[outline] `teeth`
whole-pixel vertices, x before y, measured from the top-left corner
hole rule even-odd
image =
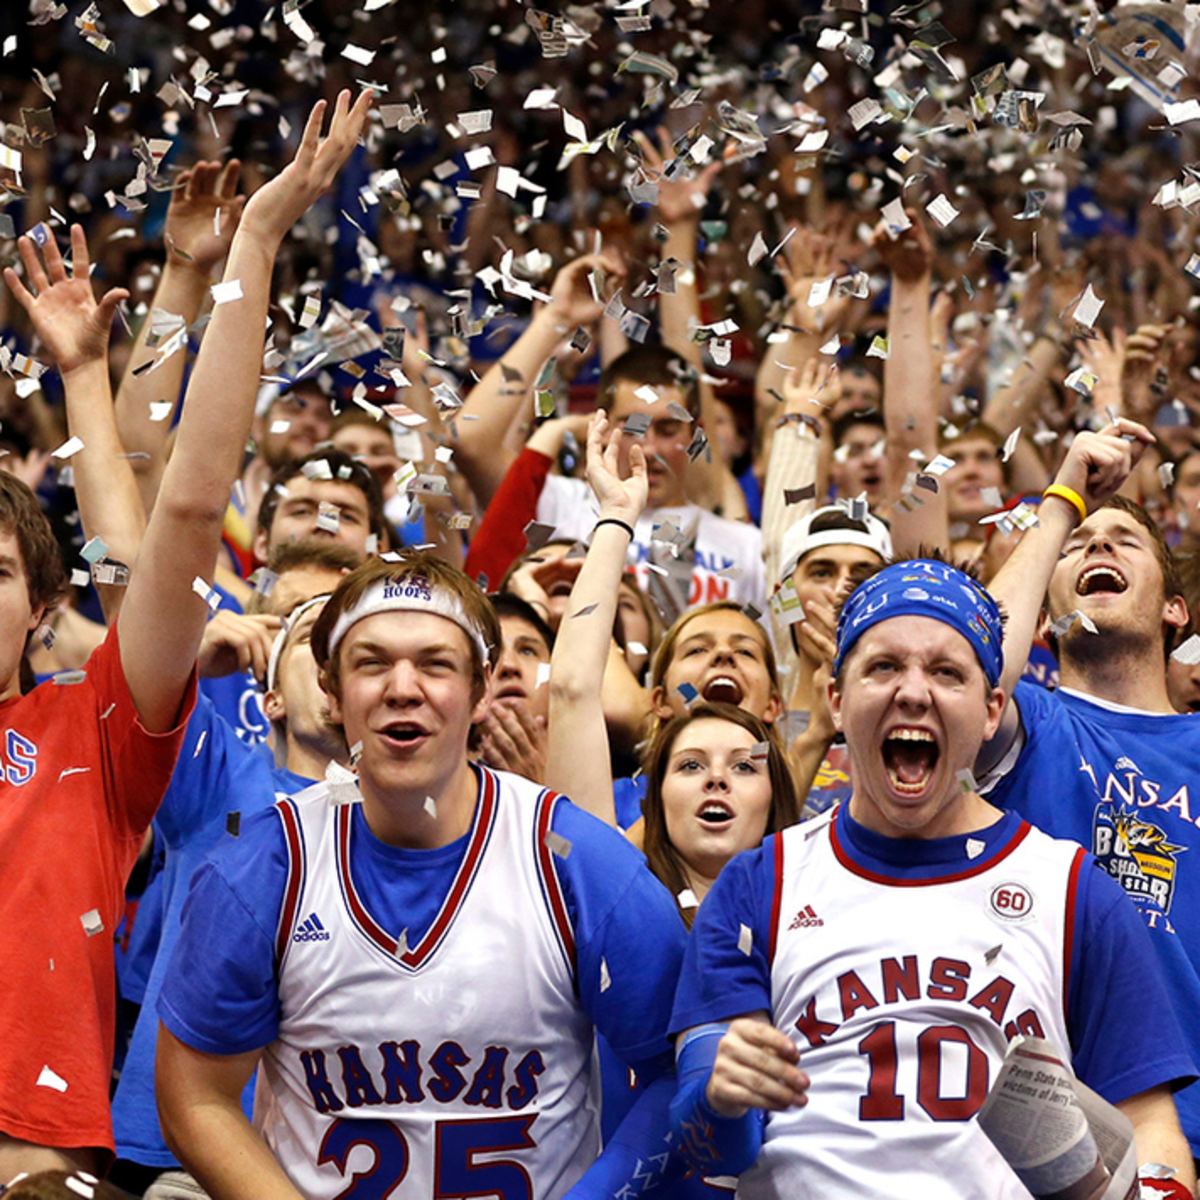
[[[889,736],[890,739],[917,742],[933,742],[936,740],[929,731],[918,729],[906,729],[895,729]]]
[[[1121,590],[1125,589],[1127,585],[1123,577],[1116,571],[1108,567],[1099,566],[1088,569],[1079,579],[1079,589],[1085,589],[1090,581],[1094,578],[1102,576],[1112,580],[1118,585]]]

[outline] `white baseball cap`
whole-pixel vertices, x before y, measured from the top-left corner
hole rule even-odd
[[[874,551],[884,563],[890,562],[894,553],[888,526],[880,519],[868,513],[861,518],[851,516],[843,505],[835,504],[818,508],[787,530],[783,540],[780,577],[780,583],[790,578],[802,557],[818,548],[835,545],[855,545]]]

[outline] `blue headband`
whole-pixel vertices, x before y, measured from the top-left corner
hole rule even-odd
[[[834,677],[839,673],[850,650],[867,629],[883,620],[906,615],[930,617],[949,625],[967,639],[975,653],[991,686],[997,686],[1003,670],[1002,627],[998,606],[987,591],[958,568],[936,561],[919,559],[897,563],[885,568],[860,585],[849,597],[842,608],[837,627],[837,647],[833,665]]]

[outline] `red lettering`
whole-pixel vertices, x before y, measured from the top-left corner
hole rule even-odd
[[[931,969],[930,984],[927,991],[928,998],[955,1001],[961,1001],[966,998],[967,984],[970,974],[970,965],[962,961],[939,957],[935,959]]]
[[[804,1034],[812,1047],[824,1046],[826,1038],[836,1032],[838,1025],[819,1020],[815,1013],[816,998],[814,996],[809,1002],[804,1012],[796,1022],[796,1027],[798,1031]]]
[[[978,1111],[988,1092],[988,1064],[985,1052],[974,1044],[966,1030],[953,1026],[936,1026],[925,1029],[918,1038],[918,1102],[934,1121],[968,1121]],[[943,1097],[940,1093],[942,1078],[942,1045],[947,1042],[963,1045],[967,1051],[966,1094],[961,1097]]]
[[[1028,1036],[1042,1038],[1046,1036],[1041,1023],[1034,1009],[1027,1009],[1018,1016],[1015,1020],[1008,1023],[1004,1029],[1005,1036],[1010,1040],[1018,1034]]]
[[[879,1006],[876,1000],[854,970],[839,976],[838,981],[843,1020],[848,1020],[858,1009],[869,1009]]]
[[[917,960],[915,954],[904,957],[902,964],[893,958],[884,959],[881,964],[883,995],[885,1004],[896,1003],[901,995],[906,999],[912,1001],[919,999],[920,991]]]
[[[1014,984],[1003,977],[998,977],[969,1000],[969,1004],[989,1014],[998,1026],[1003,1026],[1006,1009],[1014,990]]]

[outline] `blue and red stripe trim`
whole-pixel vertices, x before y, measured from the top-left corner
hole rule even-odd
[[[1070,869],[1067,887],[1065,910],[1062,979],[1062,996],[1064,1015],[1067,1014],[1071,966],[1072,964],[1078,893],[1081,871],[1087,857],[1086,851],[1081,847],[1075,852]]]
[[[353,805],[341,806],[336,814],[337,826],[336,833],[339,881],[351,918],[367,939],[384,951],[397,962],[410,969],[418,969],[433,955],[451,925],[476,874],[495,821],[497,783],[489,771],[479,771],[479,798],[467,848],[452,885],[434,921],[418,945],[398,954],[399,944],[396,936],[388,933],[373,918],[360,898],[353,880],[350,849]]]
[[[994,852],[984,856],[976,863],[965,869],[952,873],[922,878],[887,875],[876,872],[858,863],[844,844],[839,834],[839,820],[835,817],[830,826],[831,845],[838,862],[855,875],[881,885],[897,887],[923,887],[957,882],[971,878],[995,867],[1014,852],[1033,829],[1028,823],[1022,821],[1007,843]]]
[[[782,831],[774,834],[774,891],[771,910],[769,948],[769,962],[773,967],[779,929],[784,877],[784,841]]]
[[[288,860],[288,875],[276,933],[276,962],[281,962],[290,943],[291,934],[296,922],[305,873],[305,848],[297,811],[293,800],[285,799],[276,804],[284,831]]]
[[[539,809],[535,827],[537,861],[545,898],[567,962],[573,972],[576,967],[576,949],[574,935],[568,912],[564,895],[554,862],[554,855],[547,843],[547,835],[551,832],[553,815],[556,804],[562,797],[557,793],[546,790],[539,798]]]

